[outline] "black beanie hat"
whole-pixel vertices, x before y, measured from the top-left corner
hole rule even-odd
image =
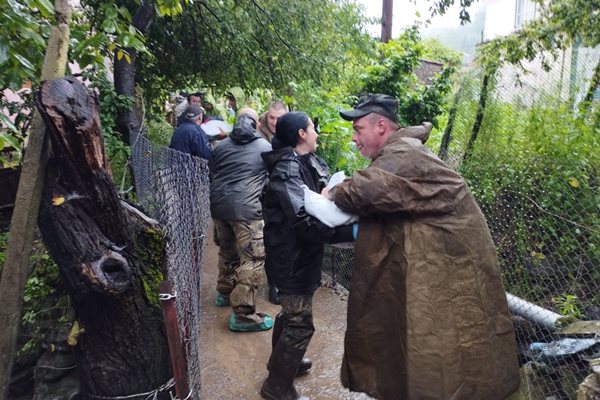
[[[299,137],[298,133],[301,128],[305,130],[309,127],[310,120],[309,116],[303,112],[292,111],[286,113],[277,120],[276,125],[276,131],[275,136],[282,145],[294,147],[297,145]]]

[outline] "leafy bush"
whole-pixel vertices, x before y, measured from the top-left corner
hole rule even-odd
[[[30,261],[31,271],[28,276],[23,295],[23,307],[21,319],[21,324],[25,337],[20,338],[18,354],[22,355],[35,350],[39,347],[44,336],[57,325],[67,324],[74,319],[68,297],[61,282],[58,267],[51,259],[42,243],[36,240],[33,244],[33,249]],[[8,238],[8,234],[0,231],[0,273],[4,264]]]
[[[497,247],[506,286],[509,291],[554,308],[558,302],[551,299],[578,297],[579,304],[600,305],[597,283],[600,279],[600,241],[599,184],[600,159],[597,155],[600,139],[593,123],[595,115],[576,115],[569,104],[542,95],[534,106],[525,107],[517,101],[510,103],[490,98],[478,139],[468,160],[459,167],[485,214]],[[477,100],[472,96],[463,96],[453,134],[454,154],[463,152],[473,123],[473,113]]]
[[[419,125],[427,120],[438,126],[438,117],[444,111],[447,94],[452,90],[451,77],[455,69],[451,66],[444,66],[439,74],[435,75],[427,85],[421,82],[415,72],[425,53],[425,46],[421,43],[418,28],[415,26],[404,31],[397,40],[392,40],[387,43],[379,45],[379,59],[371,65],[366,68],[366,72],[362,77],[362,93],[384,93],[397,97],[399,105],[399,121],[401,125]],[[433,57],[435,50],[431,47],[428,56]]]
[[[32,94],[30,89],[24,89],[16,92],[20,99],[10,101],[3,91],[0,95],[0,108],[6,112],[0,112],[0,167],[5,168],[10,168],[15,167],[21,163],[22,155],[22,151],[27,133],[31,122],[31,115],[33,107]]]
[[[352,143],[352,136],[353,132],[351,122],[343,120],[339,114],[339,110],[352,108],[343,101],[344,95],[340,89],[326,91],[310,81],[305,83],[293,85],[294,96],[289,96],[284,99],[292,108],[306,112],[317,125],[319,135],[317,152],[329,165],[331,172],[342,171],[349,175],[354,171],[365,167],[370,162],[363,158]]]
[[[148,139],[154,143],[164,146],[168,147],[174,130],[173,126],[163,119],[158,117],[147,119],[147,135]]]
[[[100,119],[106,153],[109,160],[113,178],[116,184],[123,182],[122,186],[131,186],[131,180],[128,170],[129,167],[128,162],[131,151],[130,147],[123,142],[121,136],[116,130],[116,124],[115,119],[119,112],[132,109],[134,103],[134,99],[128,96],[120,95],[117,94],[112,83],[108,80],[104,71],[100,70],[87,70],[82,73],[83,78],[90,80],[90,87],[97,91],[100,108]]]

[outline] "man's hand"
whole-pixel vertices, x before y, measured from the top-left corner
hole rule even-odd
[[[228,135],[223,129],[219,128],[220,133],[215,137],[217,141],[218,140],[221,140],[227,137]]]

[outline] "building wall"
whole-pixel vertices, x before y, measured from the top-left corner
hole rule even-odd
[[[564,100],[572,98],[577,102],[584,98],[594,68],[600,57],[600,48],[593,49],[589,48],[577,47],[560,52],[556,58],[548,54],[540,55],[533,61],[523,61],[522,65],[527,72],[523,73],[521,67],[509,65],[503,67],[498,76],[497,95],[504,101],[514,100],[517,95],[519,100],[525,105],[531,105],[534,100],[546,95]],[[534,3],[529,0],[486,0],[487,10],[483,34],[485,41],[508,35],[519,29],[522,24],[535,18],[537,11]],[[542,63],[544,59],[552,66],[548,72],[543,69]]]

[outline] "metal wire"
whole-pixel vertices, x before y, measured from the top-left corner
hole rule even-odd
[[[204,265],[204,253],[209,217],[209,189],[208,166],[205,160],[152,143],[142,134],[137,137],[132,148],[132,167],[134,176],[137,200],[147,213],[160,222],[167,235],[167,251],[168,277],[173,285],[173,291],[177,297],[175,302],[181,338],[187,352],[188,376],[192,398],[197,399],[200,392],[200,294],[202,274]]]
[[[567,50],[550,71],[543,70],[540,61],[527,64],[528,75],[513,67],[500,70],[495,88],[490,94],[472,158],[464,162],[464,154],[474,123],[481,84],[481,71],[476,69],[464,80],[447,163],[465,177],[485,216],[497,249],[499,263],[515,326],[519,357],[525,382],[521,384],[523,398],[540,399],[575,399],[583,379],[592,372],[588,360],[600,358],[600,339],[594,341],[600,330],[600,266],[600,171],[598,154],[599,134],[575,123],[561,127],[554,125],[564,112],[565,118],[578,114],[578,102],[583,99],[594,68],[600,58],[600,49],[579,49],[574,53]],[[351,290],[353,250],[328,247],[324,267],[334,280]],[[540,135],[532,139],[535,130]],[[583,321],[570,326],[574,320]]]

